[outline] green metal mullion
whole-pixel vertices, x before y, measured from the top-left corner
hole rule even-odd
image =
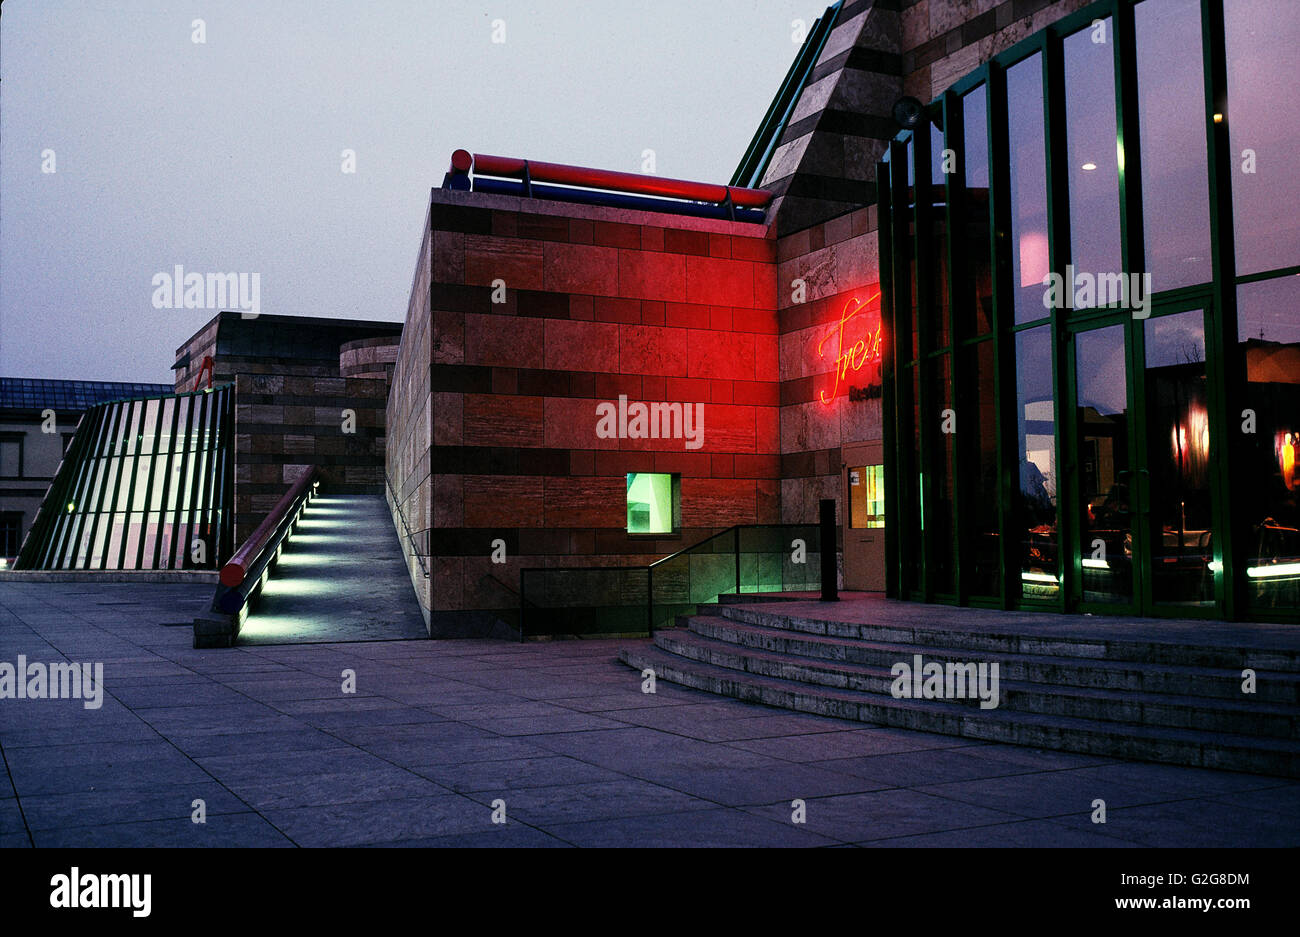
[[[142,441],[136,441],[132,456],[123,458],[123,470],[126,471],[126,459],[130,457],[131,463],[130,474],[127,484],[127,491],[125,503],[125,524],[118,559],[118,569],[125,569],[126,552],[131,524],[132,507]],[[146,401],[131,401],[132,413],[136,411],[136,405],[139,404],[140,418],[138,423],[133,426],[143,432],[147,410]],[[133,421],[128,419],[127,426],[128,434],[132,431]]]
[[[161,565],[163,535],[167,527],[165,519],[169,512],[168,505],[170,500],[172,484],[172,470],[176,447],[176,430],[182,398],[174,396],[171,400],[171,417],[167,433],[168,444],[164,459],[159,514],[159,530],[155,542],[154,554],[151,561],[151,569],[171,568],[171,557],[168,558],[165,566]],[[169,550],[174,542],[169,540]]]
[[[151,513],[151,503],[154,480],[157,473],[162,435],[161,428],[165,406],[165,399],[157,398],[156,413],[153,424],[154,445],[148,462],[148,476],[146,480],[143,503],[141,534],[137,548],[134,568],[153,568],[143,566],[144,553]],[[155,547],[161,534],[161,523],[155,537]],[[145,410],[145,418],[147,419],[149,409],[146,401]]]
[[[1213,278],[1212,303],[1205,332],[1211,464],[1211,511],[1216,543],[1215,558],[1220,562],[1223,588],[1215,591],[1224,617],[1232,621],[1245,614],[1248,606],[1244,578],[1245,557],[1238,557],[1234,544],[1248,544],[1245,512],[1233,511],[1233,494],[1238,478],[1243,486],[1252,482],[1243,459],[1245,447],[1232,445],[1232,435],[1240,431],[1240,415],[1245,406],[1245,361],[1238,339],[1234,222],[1232,200],[1232,155],[1230,147],[1224,0],[1202,0],[1202,28],[1205,86],[1207,154]]]
[[[207,398],[202,394],[196,394],[191,398],[190,421],[186,426],[186,453],[187,457],[186,472],[191,475],[188,491],[182,490],[181,499],[183,523],[185,521],[185,538],[180,542],[186,558],[182,566],[188,568],[194,555],[194,531],[198,528],[199,484],[203,475],[203,435],[207,427]],[[190,446],[191,438],[194,443]]]
[[[42,504],[44,517],[38,517],[33,526],[33,534],[39,529],[39,539],[33,540],[33,553],[37,555],[38,559],[32,568],[50,568],[50,564],[55,554],[55,546],[59,541],[62,521],[65,515],[64,505],[68,484],[66,477],[61,485],[57,479]],[[74,437],[74,444],[64,459],[79,458],[85,442]]]
[[[1235,278],[1237,285],[1242,285],[1265,280],[1273,279],[1285,276],[1300,275],[1300,265],[1295,266],[1284,267],[1253,274],[1237,276]]]
[[[1056,467],[1059,590],[1056,604],[1067,608],[1067,597],[1078,592],[1080,585],[1079,560],[1075,518],[1070,506],[1077,505],[1077,497],[1070,497],[1078,488],[1077,457],[1074,433],[1062,431],[1066,418],[1073,427],[1072,408],[1064,406],[1070,390],[1063,384],[1068,371],[1069,332],[1066,325],[1072,306],[1072,288],[1063,289],[1063,307],[1051,309],[1052,377]],[[1062,36],[1048,32],[1042,59],[1049,254],[1049,268],[1065,280],[1066,267],[1071,259],[1069,199],[1069,174],[1063,44]]]
[[[123,403],[119,402],[109,405],[112,409],[112,415],[108,425],[103,447],[97,455],[100,466],[101,480],[99,496],[95,508],[95,518],[91,533],[92,549],[101,523],[107,523],[108,529],[105,539],[105,551],[97,555],[98,566],[94,566],[88,556],[87,569],[106,569],[105,554],[111,539],[112,519],[112,509],[116,493],[116,485],[113,475],[114,460],[113,455],[117,442],[121,437],[121,426],[123,415],[127,409]],[[105,515],[106,503],[108,507],[106,520]]]
[[[958,249],[958,239],[965,243],[967,216],[966,205],[964,116],[962,99],[949,90],[942,98],[945,148],[958,156],[953,172],[945,174],[945,198],[947,235],[947,292],[949,299],[949,337],[950,341],[949,396],[953,409],[957,411],[963,368],[959,354],[962,324],[973,321],[972,311],[974,278],[965,251]],[[970,555],[963,515],[964,495],[971,484],[957,470],[964,429],[969,427],[969,414],[958,413],[949,468],[952,489],[952,541],[949,546],[953,559],[953,587],[957,605],[968,604],[971,562],[962,562]]]
[[[73,460],[74,454],[71,450],[63,456],[56,478],[58,486],[57,512],[54,516],[58,521],[51,549],[50,560],[45,564],[46,568],[63,569],[69,566],[69,547],[71,544],[71,563],[75,566],[76,536],[83,518],[79,511],[67,512],[64,507],[66,503],[80,504],[79,491],[85,467],[80,459]],[[81,432],[81,423],[85,418],[84,412],[77,430]]]
[[[894,341],[893,346],[896,394],[894,398],[895,424],[898,430],[895,458],[897,469],[894,488],[901,509],[908,506],[903,496],[915,482],[914,475],[912,437],[912,390],[911,375],[903,365],[913,355],[911,323],[911,288],[907,249],[909,225],[906,145],[896,141],[890,144],[891,194],[892,251],[894,298]],[[912,590],[907,575],[909,558],[917,547],[916,533],[904,511],[900,510],[886,522],[892,522],[897,535],[899,590],[899,597],[909,596]]]
[[[192,555],[195,528],[198,528],[201,517],[199,494],[205,477],[208,472],[208,447],[203,441],[204,437],[212,438],[212,411],[211,398],[206,394],[200,394],[195,396],[199,403],[199,423],[194,446],[194,479],[190,483],[190,511],[188,511],[188,534],[186,538],[187,555]]]
[[[197,486],[192,514],[197,528],[206,535],[209,526],[210,482],[214,468],[214,446],[216,434],[215,426],[216,406],[217,400],[209,393],[202,396],[205,417],[203,438],[206,440],[201,447],[201,461],[202,471],[197,474]],[[215,544],[206,543],[214,554],[216,549]],[[208,557],[208,562],[215,562],[212,557]]]
[[[111,462],[108,453],[114,438],[121,408],[119,404],[109,404],[101,408],[101,426],[90,453],[85,457],[92,468],[93,478],[87,492],[89,497],[87,508],[90,519],[89,544],[84,569],[94,569],[98,557],[94,550],[103,517],[103,507]]]
[[[1005,609],[1018,605],[1020,594],[1014,493],[1018,487],[1018,467],[1015,413],[1016,392],[1013,288],[1011,264],[1011,232],[1009,121],[1005,68],[991,64],[988,75],[988,107],[990,238],[994,366],[994,409],[996,436],[999,518],[998,532],[1001,555],[1000,606]]]
[[[216,565],[220,565],[222,540],[221,523],[222,512],[221,505],[225,489],[224,479],[227,466],[228,456],[227,448],[228,422],[225,418],[225,400],[223,391],[214,391],[213,409],[214,413],[215,431],[213,447],[214,459],[211,475],[208,515],[213,533],[212,549],[213,553],[212,562]]]
[[[1140,119],[1138,96],[1135,27],[1133,6],[1120,2],[1113,20],[1115,43],[1115,102],[1120,160],[1118,184],[1121,256],[1122,269],[1125,273],[1146,270],[1141,175]]]
[[[1137,612],[1148,615],[1154,611],[1154,539],[1149,510],[1151,492],[1148,464],[1148,425],[1146,381],[1145,321],[1130,320],[1126,345],[1127,388],[1133,405],[1131,410],[1130,453],[1131,478],[1130,491],[1130,524],[1133,559],[1133,599]]]
[[[74,546],[70,568],[80,568],[77,559],[80,549],[76,545],[93,520],[87,505],[96,475],[96,466],[93,458],[87,458],[81,454],[86,442],[91,442],[90,452],[94,452],[94,442],[102,431],[103,408],[95,408],[82,414],[86,436],[79,448],[75,439],[64,459],[70,467],[75,466],[76,479],[72,487],[73,491],[72,500],[83,509],[76,513],[75,532],[72,539]],[[78,434],[84,429],[79,423]],[[90,556],[87,549],[87,561]]]
[[[226,467],[223,474],[223,480],[222,550],[219,561],[224,562],[234,551],[233,537],[234,533],[234,496],[235,456],[234,385],[225,391],[224,419],[228,428],[226,440]]]
[[[215,460],[212,472],[208,515],[214,531],[212,562],[219,567],[224,557],[224,533],[226,484],[225,480],[228,468],[228,451],[229,421],[226,415],[226,393],[223,389],[214,392],[214,409],[216,426],[215,453]]]
[[[917,344],[916,384],[918,388],[919,402],[916,431],[919,444],[919,476],[917,480],[921,515],[921,560],[919,588],[923,601],[932,601],[934,596],[931,572],[937,548],[934,535],[934,487],[929,469],[934,459],[934,421],[939,417],[930,386],[932,364],[927,361],[926,354],[936,342],[933,326],[935,307],[934,273],[931,250],[933,241],[932,174],[930,163],[931,127],[927,112],[913,130],[912,147],[914,187],[913,210],[913,261],[915,265],[916,300],[915,309]]]
[[[894,308],[894,245],[891,208],[890,163],[881,161],[876,164],[877,188],[877,225],[879,233],[879,266],[881,297],[881,325],[884,344],[881,361],[882,375],[882,435],[884,471],[885,523],[885,591],[887,597],[897,598],[900,590],[898,536],[898,525],[893,519],[898,516],[899,506],[897,490],[897,462],[898,434],[896,425],[897,371],[895,362],[897,347]]]
[[[190,442],[195,436],[195,426],[198,425],[201,400],[199,394],[191,394],[186,400],[185,441],[181,449],[181,476],[177,482],[177,498],[175,498],[175,520],[172,528],[177,538],[175,542],[181,549],[181,564],[178,569],[186,568],[190,557],[190,538],[192,527],[190,520],[190,510],[186,506],[186,496],[193,483],[186,485],[186,477],[195,473],[195,452],[199,446],[191,446]]]

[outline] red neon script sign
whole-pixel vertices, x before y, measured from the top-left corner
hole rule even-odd
[[[880,360],[882,352],[881,345],[881,329],[878,324],[875,331],[845,349],[845,324],[881,295],[879,291],[864,301],[853,296],[844,306],[838,324],[822,338],[817,347],[818,355],[824,357],[823,348],[827,340],[833,336],[837,336],[838,348],[835,359],[835,383],[829,397],[823,389],[819,395],[822,403],[830,405],[838,394],[839,383],[846,378],[850,367],[855,371],[860,370],[868,362]]]

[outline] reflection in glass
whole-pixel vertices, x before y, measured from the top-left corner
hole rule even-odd
[[[1209,433],[1206,387],[1204,317],[1201,309],[1146,321],[1146,418],[1149,480],[1152,593],[1155,602],[1208,605],[1214,600],[1213,551],[1210,504]]]
[[[1300,608],[1300,464],[1300,321],[1300,277],[1287,276],[1238,287],[1239,349],[1245,358],[1246,406],[1255,413],[1255,433],[1242,433],[1246,484],[1235,486],[1234,494],[1249,523],[1250,538],[1245,546],[1248,601],[1260,608]]]
[[[969,302],[972,319],[963,323],[959,335],[965,337],[984,335],[992,331],[992,283],[990,253],[990,224],[987,113],[987,85],[981,85],[963,97],[964,164],[966,195],[964,245],[965,269],[959,273],[974,290],[973,300]]]
[[[1300,178],[1295,169],[1296,129],[1300,124],[1300,53],[1300,21],[1295,0],[1224,0],[1230,145],[1233,162],[1232,187],[1237,274],[1246,274],[1300,264]]]
[[[871,465],[850,467],[848,470],[849,476],[850,529],[881,528],[885,527],[884,486],[884,464]]]
[[[664,473],[630,473],[626,475],[627,491],[627,532],[634,534],[671,533],[675,530],[674,520],[675,512],[673,475]]]
[[[1151,273],[1153,290],[1161,291],[1207,282],[1212,278],[1205,132],[1204,121],[1196,119],[1205,108],[1202,64],[1200,0],[1145,0],[1135,8],[1139,118],[1140,122],[1145,271]]]
[[[1117,132],[1115,113],[1113,32],[1108,17],[1066,38],[1063,43],[1066,99],[1067,145],[1071,261],[1076,271],[1097,275],[1123,272],[1120,253],[1119,222]]]
[[[1000,594],[998,580],[1000,567],[996,421],[994,409],[995,378],[992,340],[986,340],[961,349],[962,358],[961,385],[958,392],[963,423],[957,436],[958,456],[958,477],[967,480],[963,502],[963,528],[966,533],[966,553],[962,558],[964,572],[969,564],[969,589],[973,596],[996,596]]]
[[[1081,522],[1079,537],[1084,601],[1130,603],[1133,593],[1131,510],[1128,447],[1128,416],[1124,326],[1116,325],[1076,335],[1076,401],[1078,421],[1078,480]]]
[[[1045,292],[1044,279],[1049,271],[1044,124],[1041,56],[1037,53],[1009,68],[1006,75],[1009,121],[1011,229],[1011,254],[1016,324],[1045,318],[1050,312],[1044,301]]]
[[[1055,432],[1050,327],[1043,326],[1016,334],[1017,400],[1016,404],[1019,471],[1017,502],[1017,521],[1019,529],[1022,595],[1027,598],[1056,598],[1060,586],[1057,540],[1057,476],[1055,458]]]
[[[953,494],[952,463],[953,433],[945,428],[945,421],[955,416],[951,399],[951,354],[944,354],[925,363],[926,371],[930,384],[931,401],[942,418],[929,422],[930,446],[931,484],[925,495],[932,501],[928,528],[929,574],[928,587],[935,592],[948,593],[955,591],[953,561]]]

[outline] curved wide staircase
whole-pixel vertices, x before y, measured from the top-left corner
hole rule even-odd
[[[756,703],[875,724],[1027,746],[1300,778],[1300,649],[1150,640],[1147,634],[1101,629],[1102,637],[1067,637],[1028,625],[966,630],[954,622],[899,619],[890,623],[863,623],[817,614],[816,603],[747,602],[724,596],[719,604],[700,606],[697,615],[679,617],[679,627],[656,632],[653,644],[624,648],[619,658],[636,669],[652,668],[659,679]],[[894,664],[915,665],[918,654],[924,664],[998,664],[997,706],[985,709],[973,691],[966,699],[894,698]],[[1255,694],[1242,692],[1245,669],[1255,671]]]

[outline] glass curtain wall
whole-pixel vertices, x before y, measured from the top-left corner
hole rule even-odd
[[[216,568],[231,551],[233,387],[227,386],[207,392],[105,403],[85,412],[19,557],[18,568],[80,570]]]
[[[1063,18],[961,79],[928,106],[921,125],[900,135],[877,170],[881,194],[881,276],[888,350],[886,496],[899,523],[888,528],[888,592],[905,598],[1007,607],[1295,621],[1300,605],[1300,216],[1300,177],[1290,159],[1300,141],[1300,22],[1290,0],[1105,0]]]

